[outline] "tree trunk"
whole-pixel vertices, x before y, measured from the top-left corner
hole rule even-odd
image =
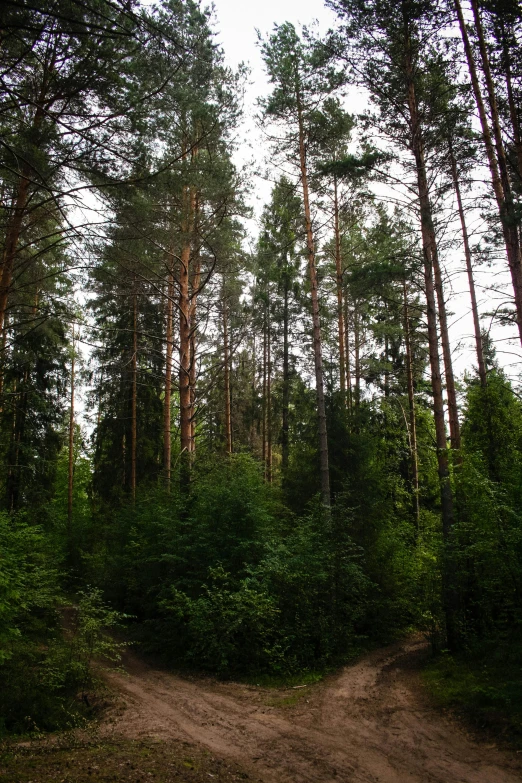
[[[19,502],[21,476],[20,463],[20,452],[24,439],[24,435],[27,416],[28,392],[29,371],[27,368],[24,372],[19,393],[16,395],[16,384],[13,399],[14,408],[12,449],[14,453],[11,461],[13,466],[10,470],[11,481],[10,484],[10,492],[9,507],[12,512],[18,508]],[[19,401],[16,400],[19,395]]]
[[[421,219],[423,223],[423,228],[426,232],[428,244],[428,252],[431,257],[433,267],[438,307],[440,333],[445,371],[451,446],[455,450],[459,450],[461,445],[459,418],[453,369],[443,285],[441,271],[429,196],[425,168],[418,174],[419,191],[421,206]],[[424,159],[422,154],[422,164]]]
[[[498,207],[511,277],[516,311],[516,318],[520,339],[522,343],[522,273],[519,238],[516,221],[516,217],[513,213],[513,204],[507,169],[501,176],[494,148],[473,53],[461,7],[460,0],[454,0],[474,94],[478,110],[481,126],[483,139],[491,175],[493,188]],[[488,92],[490,96],[490,104],[493,108],[497,117],[495,96],[488,83]],[[489,63],[486,52],[485,66],[489,71]],[[508,193],[504,193],[504,188],[507,183]],[[500,138],[500,149],[503,153],[502,141]],[[497,127],[494,134],[497,135]],[[497,154],[499,148],[497,143]],[[480,18],[479,23],[481,29]]]
[[[424,196],[427,192],[427,185],[420,125],[418,115],[409,42],[409,24],[405,13],[405,46],[404,57],[407,98],[411,122],[411,139],[416,165],[419,195],[421,201],[424,271],[427,311],[428,340],[436,440],[438,472],[441,502],[443,537],[448,550],[452,541],[452,532],[454,520],[452,488],[450,482],[439,353],[436,315],[435,292],[433,278],[433,256],[431,252],[431,235],[426,230],[426,219],[431,217],[429,199],[427,205]],[[443,602],[445,613],[447,642],[450,649],[455,647],[457,642],[456,621],[457,608],[454,575],[452,564],[451,550],[446,552],[443,594]]]
[[[197,300],[201,278],[201,261],[199,251],[196,254],[196,266],[192,284],[192,288],[190,308],[190,322],[191,326],[190,345],[190,371],[189,375],[190,385],[190,413],[191,435],[191,451],[194,456],[196,449],[196,389],[197,373],[196,352],[197,344],[196,335],[197,331],[196,326]]]
[[[0,278],[0,333],[4,330],[5,321],[13,271],[24,218],[28,203],[31,174],[31,168],[27,165],[23,165],[21,173],[17,193],[14,202],[13,215],[6,230],[5,241]],[[55,54],[53,54],[50,62],[44,62],[41,88],[36,103],[36,108],[32,124],[32,131],[34,137],[45,116],[44,104],[45,97],[49,82],[49,75],[53,72],[55,64]]]
[[[284,282],[283,327],[283,368],[282,391],[282,434],[281,438],[282,454],[282,471],[284,480],[288,470],[289,460],[289,412],[290,390],[289,365],[289,293],[288,270],[286,267]]]
[[[179,335],[179,377],[180,413],[181,476],[182,486],[187,488],[190,481],[190,465],[192,449],[191,398],[190,380],[191,376],[191,317],[190,268],[193,227],[196,199],[195,189],[185,185],[183,193],[183,203],[182,246],[180,258],[179,287],[180,330]]]
[[[17,398],[17,380],[15,377],[13,384],[13,391],[10,396],[12,404],[12,420],[10,441],[9,454],[9,464],[6,485],[6,498],[8,509],[13,510],[13,487],[14,479],[15,457],[15,450],[17,426],[17,411],[18,407]]]
[[[174,318],[174,276],[173,259],[169,261],[167,288],[166,313],[166,346],[165,369],[165,387],[163,417],[163,463],[166,491],[170,493],[171,477],[171,420],[172,386],[173,356]]]
[[[133,346],[131,367],[132,379],[131,421],[131,497],[134,504],[136,492],[136,471],[137,449],[137,377],[138,323],[137,295],[135,291],[133,295]]]
[[[266,473],[266,479],[270,484],[272,481],[272,412],[271,389],[271,373],[272,369],[271,354],[271,342],[270,319],[270,315],[269,308],[267,308],[268,323],[267,326],[267,450]]]
[[[74,328],[73,326],[72,341],[71,376],[70,377],[70,414],[69,418],[68,461],[68,512],[67,517],[68,529],[68,541],[70,546],[72,539],[73,494],[74,468],[74,441],[75,419],[75,341]]]
[[[351,359],[350,361],[350,342],[349,319],[348,298],[345,292],[344,297],[344,315],[345,337],[345,355],[346,377],[347,401],[348,407],[351,411],[353,405],[352,392]]]
[[[415,518],[417,531],[419,530],[420,522],[419,474],[418,463],[418,455],[416,425],[414,386],[413,359],[409,317],[408,306],[408,301],[406,281],[404,280],[403,285],[404,307],[404,329],[406,356],[407,384],[409,408],[409,435],[412,466],[412,481],[414,500]]]
[[[500,19],[502,36],[503,58],[503,63],[505,72],[506,86],[511,123],[516,154],[516,166],[519,182],[522,182],[522,136],[517,106],[513,92],[512,75],[512,67],[505,25]]]
[[[330,508],[330,480],[327,429],[322,354],[322,343],[320,322],[318,288],[314,241],[310,207],[305,138],[300,96],[298,88],[296,94],[298,114],[299,149],[301,178],[305,218],[306,239],[311,290],[314,358],[317,402],[322,501],[325,507]]]
[[[334,221],[335,243],[336,283],[338,318],[338,335],[339,357],[340,386],[343,405],[347,404],[346,391],[345,347],[344,342],[345,335],[343,301],[343,277],[341,251],[341,244],[339,220],[338,189],[336,176],[334,179]]]
[[[262,452],[263,474],[266,480],[267,445],[267,368],[268,364],[267,359],[267,346],[268,342],[267,333],[267,306],[265,302],[263,313],[263,355],[262,378]]]
[[[4,390],[5,372],[7,349],[8,318],[8,314],[7,313],[4,322],[4,327],[1,331],[0,366],[0,415],[4,409]]]
[[[357,303],[355,303],[353,311],[354,319],[354,342],[355,364],[354,368],[355,376],[355,406],[358,407],[360,403],[361,393],[361,377],[360,354],[360,324],[359,313]]]
[[[15,202],[13,212],[13,216],[7,229],[5,240],[5,245],[2,262],[2,267],[0,275],[0,332],[4,332],[4,327],[11,284],[14,265],[27,204],[30,181],[28,171],[26,171],[24,176],[21,177]]]
[[[229,343],[228,320],[227,306],[224,289],[223,292],[223,337],[224,359],[224,401],[225,423],[225,433],[226,453],[231,454],[233,449],[232,436],[231,407],[230,382],[230,352]]]
[[[446,309],[441,271],[426,170],[422,130],[418,115],[418,108],[413,79],[413,67],[410,50],[407,48],[404,55],[405,71],[408,93],[408,105],[411,123],[411,130],[412,148],[415,159],[420,210],[421,230],[423,243],[430,266],[433,270],[434,282],[437,298],[440,333],[445,371],[451,444],[454,450],[459,450],[461,445],[457,403]]]
[[[186,239],[181,252],[180,261],[179,289],[180,328],[179,343],[179,382],[180,404],[180,423],[181,451],[183,455],[189,454],[191,450],[191,429],[190,414],[191,410],[190,389],[190,303],[189,280],[190,246],[190,242]],[[182,461],[187,462],[184,456]]]
[[[389,339],[388,335],[385,335],[385,347],[384,358],[385,362],[384,375],[384,395],[386,399],[390,397],[390,376],[388,364],[389,348]],[[386,304],[385,306],[385,312],[387,309]]]
[[[452,177],[455,192],[456,196],[463,241],[471,301],[479,376],[481,384],[485,389],[487,383],[486,370],[484,358],[481,332],[474,280],[471,252],[459,182],[457,167],[452,144],[451,139],[448,139],[448,145]]]
[[[490,66],[479,8],[476,0],[470,0],[474,18],[480,53],[483,73],[485,78],[492,125],[500,176],[506,208],[506,217],[516,219],[515,205],[513,199],[505,150],[502,135],[495,88]]]
[[[258,421],[255,412],[254,412],[257,406],[257,372],[258,368],[257,359],[257,352],[256,335],[255,330],[253,330],[252,337],[252,356],[251,363],[252,373],[251,396],[251,405],[252,413],[250,421],[250,433],[249,437],[250,445],[250,449],[253,453],[257,445],[257,439],[256,435],[258,431],[257,427]]]

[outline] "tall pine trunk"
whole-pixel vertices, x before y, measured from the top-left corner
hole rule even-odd
[[[513,212],[514,206],[511,194],[511,190],[506,168],[499,169],[500,161],[496,155],[485,107],[473,52],[469,38],[461,6],[460,0],[453,0],[455,5],[473,90],[481,124],[482,136],[487,157],[495,196],[501,222],[502,230],[511,277],[516,311],[516,318],[520,339],[522,343],[522,273],[519,237],[517,226],[516,216]],[[494,89],[491,78],[488,87],[490,105],[498,119]],[[497,123],[495,127],[495,135],[497,139],[497,151],[505,161],[502,139],[497,137],[500,128]],[[487,53],[483,64],[489,71],[489,63]],[[483,36],[481,36],[482,42],[480,46],[482,57],[483,41]]]
[[[289,413],[290,391],[289,362],[289,280],[288,269],[286,266],[285,270],[283,300],[283,368],[282,391],[282,432],[281,436],[282,458],[282,465],[283,481],[285,478],[288,470],[289,460]]]
[[[163,418],[163,465],[166,490],[170,493],[171,477],[171,420],[172,390],[173,352],[174,324],[174,277],[173,258],[169,260],[167,287],[166,312],[166,344],[165,367],[164,397]]]
[[[189,280],[190,246],[190,242],[185,240],[180,257],[179,290],[179,310],[180,314],[179,333],[179,383],[180,405],[180,430],[182,461],[187,464],[186,456],[191,450],[191,429],[190,414],[191,410],[190,389],[190,303]]]
[[[182,247],[180,257],[179,286],[179,383],[180,407],[181,485],[186,488],[190,481],[190,468],[192,448],[192,432],[191,415],[192,409],[191,396],[191,318],[190,266],[191,258],[192,238],[196,199],[195,189],[186,185],[183,190],[183,202]]]
[[[453,495],[450,481],[440,364],[438,345],[437,320],[433,271],[432,234],[429,229],[431,221],[431,207],[429,201],[421,128],[419,121],[413,75],[413,64],[411,58],[411,48],[407,10],[403,1],[405,37],[404,55],[404,71],[406,83],[406,97],[410,114],[412,150],[415,158],[418,188],[421,212],[421,222],[423,245],[424,271],[427,311],[428,340],[436,440],[438,472],[441,502],[443,536],[446,547],[446,554],[444,566],[443,602],[445,615],[447,643],[450,649],[457,647],[457,600],[451,548],[453,541],[453,526],[454,522]]]
[[[422,233],[426,235],[426,241],[433,268],[438,310],[440,334],[445,372],[451,445],[454,450],[459,450],[461,443],[455,382],[454,377],[443,284],[429,194],[423,154],[421,154],[421,169],[418,174],[418,180],[421,209]]]
[[[358,303],[356,302],[353,309],[354,323],[353,321],[354,331],[354,363],[355,385],[355,407],[359,406],[361,395],[361,374],[360,351],[360,321]]]
[[[417,530],[419,529],[420,521],[419,475],[416,418],[415,404],[413,362],[413,357],[410,324],[407,287],[405,279],[403,285],[404,311],[403,318],[406,355],[407,384],[409,409],[409,434],[412,469],[412,481],[414,500],[415,517]]]
[[[300,95],[298,88],[296,93],[298,116],[299,152],[301,180],[304,206],[306,237],[311,293],[313,332],[313,342],[315,373],[317,406],[319,443],[322,503],[325,507],[330,508],[330,480],[328,446],[322,351],[322,345],[315,249],[310,205],[305,137]]]
[[[232,436],[231,405],[230,374],[230,356],[229,331],[227,305],[224,287],[223,285],[223,310],[222,314],[223,324],[224,378],[224,413],[226,453],[231,454],[233,449]]]
[[[0,275],[0,332],[4,331],[8,302],[17,251],[28,200],[30,182],[28,169],[19,181],[16,197],[14,201],[12,218],[7,227],[4,250]]]
[[[131,475],[130,479],[132,500],[135,501],[136,491],[136,473],[137,451],[137,363],[138,341],[138,316],[137,295],[136,290],[133,295],[133,342],[131,366],[132,385],[131,400]]]
[[[7,313],[4,322],[4,327],[1,333],[0,362],[0,413],[2,413],[4,409],[4,393],[5,373],[7,353],[7,345],[8,323],[9,319]]]
[[[272,415],[271,382],[272,367],[271,352],[271,340],[270,317],[269,307],[267,307],[267,389],[267,440],[266,469],[266,479],[270,484],[272,480]]]
[[[201,261],[199,251],[196,251],[196,266],[192,284],[190,308],[190,322],[191,326],[190,341],[190,371],[189,375],[190,387],[190,401],[191,451],[194,456],[196,449],[196,407],[197,353],[197,330],[196,326],[197,304],[197,300],[201,279]]]
[[[31,182],[31,169],[29,165],[25,164],[22,169],[18,183],[16,195],[13,199],[13,213],[6,230],[4,250],[0,275],[0,334],[4,331],[8,303],[14,267],[20,238],[29,200],[29,190]],[[35,137],[46,115],[44,103],[50,79],[54,69],[56,53],[53,53],[49,61],[44,62],[41,87],[36,100],[36,108],[32,124],[32,133]]]
[[[11,511],[17,510],[19,503],[21,477],[21,471],[20,456],[24,441],[25,428],[27,419],[28,393],[29,370],[25,369],[18,392],[15,382],[13,401],[14,406],[11,451],[11,462],[9,470],[8,490],[9,496],[8,504]]]
[[[267,307],[265,302],[263,313],[263,352],[262,375],[262,424],[261,428],[262,442],[262,454],[263,474],[266,479],[267,445],[267,388],[268,346],[267,323]]]
[[[474,331],[479,376],[481,384],[485,389],[487,383],[486,370],[484,358],[479,316],[474,279],[471,251],[460,187],[458,172],[451,139],[448,139],[448,145],[452,178],[454,188],[456,197],[461,227],[470,295],[471,300]]]
[[[351,366],[350,351],[350,325],[348,301],[348,297],[345,291],[343,299],[344,299],[344,317],[345,337],[344,341],[345,345],[345,356],[346,378],[347,401],[348,407],[351,411],[353,403]]]
[[[74,478],[74,440],[75,418],[75,337],[73,326],[72,341],[71,374],[70,375],[70,409],[69,422],[68,445],[68,489],[67,522],[68,542],[70,547],[72,539],[73,496]]]
[[[334,176],[334,223],[335,245],[336,283],[337,302],[338,332],[339,365],[341,394],[344,406],[347,402],[346,393],[345,344],[345,332],[343,302],[343,277],[341,251],[341,242],[339,220],[339,214],[338,193],[337,178]]]
[[[502,49],[503,53],[502,62],[504,68],[510,118],[516,155],[516,166],[519,183],[522,182],[522,135],[517,105],[514,94],[512,76],[512,59],[510,54],[507,33],[503,20],[499,18],[502,40]]]

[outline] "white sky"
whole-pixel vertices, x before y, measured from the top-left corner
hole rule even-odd
[[[321,33],[335,25],[335,14],[319,0],[257,0],[253,2],[237,0],[214,0],[217,20],[218,40],[223,47],[227,64],[235,68],[241,61],[251,67],[250,83],[245,98],[246,115],[242,131],[243,138],[236,162],[241,165],[250,159],[263,168],[267,165],[268,151],[262,135],[255,125],[256,99],[267,92],[268,84],[257,42],[256,28],[264,35],[271,31],[274,24],[289,21],[296,25],[303,24],[308,25],[317,20]],[[466,276],[462,271],[463,261],[457,252],[455,259],[451,258],[449,271],[451,282],[446,292],[451,297],[447,308],[454,314],[450,320],[450,335],[456,373],[462,376],[465,369],[475,364],[472,333],[472,325]],[[501,292],[510,293],[511,287],[502,263],[499,275],[483,268],[477,271],[479,307],[483,312],[492,311],[497,301],[505,298]],[[508,328],[495,328],[492,335],[495,339],[499,361],[513,379],[518,378],[522,368],[518,338],[512,339],[513,331]],[[254,177],[253,199],[252,204],[258,217],[264,203],[269,199],[272,183],[260,177]],[[346,108],[354,114],[364,110],[366,101],[363,95],[351,89]],[[494,282],[499,294],[492,294],[485,288]],[[489,328],[489,321],[484,321],[485,328]],[[249,230],[255,234],[255,224]]]
[[[243,140],[237,156],[237,163],[241,165],[252,159],[261,166],[265,163],[268,151],[261,133],[255,124],[256,103],[257,98],[267,93],[269,88],[259,48],[257,44],[257,28],[264,37],[272,31],[273,25],[289,21],[296,25],[309,25],[317,20],[319,24],[319,29],[324,32],[335,23],[335,14],[324,6],[321,0],[259,0],[252,2],[237,0],[215,0],[214,4],[217,18],[218,41],[223,47],[227,64],[234,68],[242,62],[250,67],[251,73],[245,99],[245,119],[242,130]],[[270,196],[272,183],[256,176],[253,205],[257,216]]]

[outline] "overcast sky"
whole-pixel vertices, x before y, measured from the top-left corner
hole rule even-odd
[[[253,120],[256,98],[266,93],[268,86],[257,42],[256,28],[264,35],[270,32],[274,24],[290,21],[296,25],[303,24],[308,25],[317,20],[320,30],[324,32],[335,23],[335,15],[319,0],[257,0],[253,2],[238,0],[215,0],[218,40],[223,46],[227,63],[234,68],[242,61],[251,67],[251,76],[245,102],[246,115],[242,131],[243,142],[237,157],[238,165],[253,158],[259,166],[266,162],[268,153],[262,137]],[[456,371],[460,374],[474,362],[471,316],[469,310],[469,296],[465,274],[457,271],[460,266],[459,257],[450,260],[450,278],[447,293],[452,293],[449,308],[454,314],[451,320],[450,332]],[[482,313],[494,309],[493,298],[506,299],[502,294],[509,291],[510,286],[501,263],[501,275],[495,277],[493,272],[482,268],[476,272]],[[500,361],[514,379],[521,372],[520,347],[517,339],[510,339],[510,329],[493,329]],[[270,196],[271,182],[255,177],[254,182],[253,205],[258,215]],[[350,92],[347,109],[355,113],[362,111],[365,107],[365,98],[355,90]],[[498,294],[493,294],[485,289],[494,282],[497,286]],[[250,231],[255,234],[255,225],[251,224]],[[487,318],[484,322],[487,329],[489,325]]]
[[[234,66],[241,62],[249,62],[253,68],[253,78],[262,86],[264,82],[261,59],[256,49],[256,27],[263,33],[270,31],[275,23],[280,24],[286,21],[290,21],[295,24],[309,24],[316,19],[325,30],[332,25],[336,16],[322,4],[321,0],[257,0],[253,2],[237,0],[215,0],[216,13],[218,22],[219,38],[224,48],[228,62]]]
[[[242,130],[243,141],[237,156],[237,163],[241,164],[253,158],[258,165],[263,165],[268,152],[260,132],[256,127],[254,120],[257,99],[268,91],[268,84],[259,48],[257,44],[257,29],[264,36],[272,31],[273,25],[291,21],[297,28],[300,24],[309,25],[317,20],[321,33],[333,26],[335,19],[333,12],[326,8],[320,0],[257,0],[253,2],[237,0],[216,0],[215,5],[217,21],[218,40],[223,47],[227,64],[234,68],[242,62],[250,67],[251,73],[245,99],[245,118]],[[253,204],[258,215],[264,203],[270,198],[271,182],[256,178],[253,199]]]

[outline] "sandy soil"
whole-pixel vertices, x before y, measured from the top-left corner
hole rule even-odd
[[[460,726],[431,706],[419,683],[419,667],[426,649],[421,641],[412,641],[372,653],[356,664],[314,686],[280,692],[236,683],[222,683],[209,679],[185,679],[152,667],[132,655],[125,656],[126,674],[112,672],[107,676],[124,696],[125,708],[105,729],[135,739],[149,737],[186,741],[199,744],[217,756],[235,761],[254,779],[268,783],[353,783],[514,783],[522,780],[522,757],[474,741]]]

